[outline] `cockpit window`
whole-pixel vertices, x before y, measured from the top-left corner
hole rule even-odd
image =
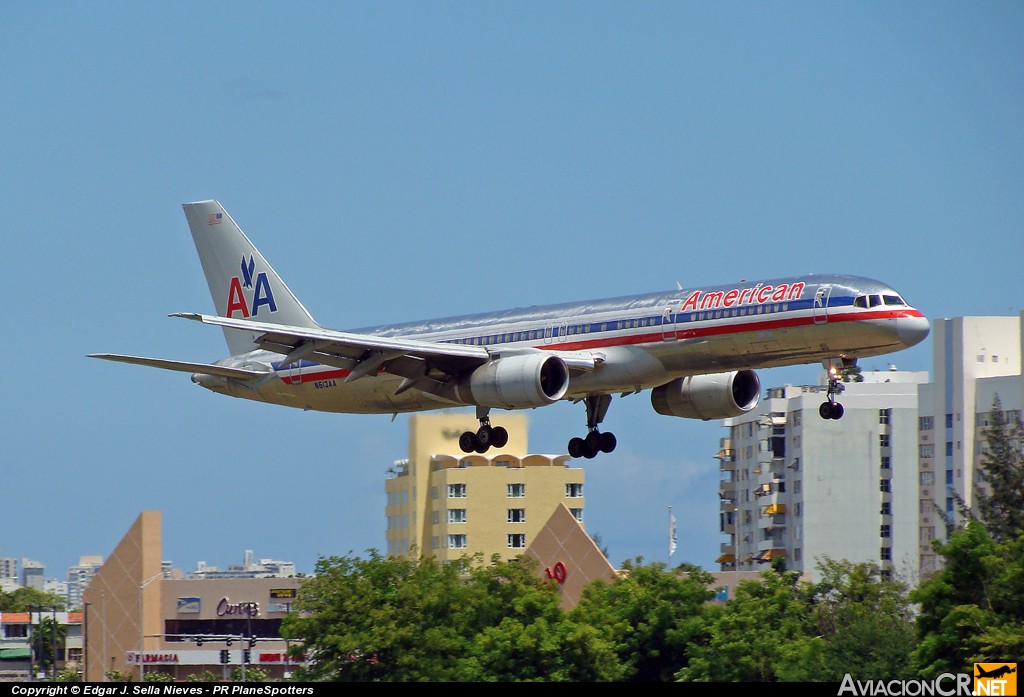
[[[905,303],[900,296],[896,295],[884,295],[883,297],[885,305],[905,305]]]
[[[869,295],[869,303],[870,307],[878,306],[882,304],[882,299],[880,295]]]
[[[862,295],[855,297],[854,304],[855,307],[866,308],[868,307],[867,296]]]

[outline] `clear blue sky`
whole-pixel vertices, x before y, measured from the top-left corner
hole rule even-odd
[[[323,325],[341,329],[438,316],[811,272],[855,273],[889,282],[930,317],[1017,314],[1024,303],[1024,3],[911,1],[898,3],[738,2],[337,2],[7,3],[0,20],[0,191],[7,358],[2,408],[0,555],[37,559],[57,578],[84,553],[107,556],[141,510],[163,511],[165,558],[190,571],[200,559],[226,568],[251,548],[256,556],[291,560],[308,573],[319,556],[384,550],[384,470],[406,454],[407,417],[308,414],[208,393],[181,374],[86,359],[86,353],[111,351],[206,362],[226,352],[220,330],[166,317],[170,312],[213,310],[180,203],[209,198],[220,200]],[[678,515],[679,547],[672,561],[711,565],[719,549],[717,448],[721,425],[658,416],[645,394],[614,400],[604,427],[619,437],[619,449],[586,463],[587,529],[601,537],[613,560],[667,561],[667,508]],[[568,437],[584,432],[584,407],[565,403],[530,412],[532,450],[563,453]],[[863,366],[931,371],[931,342]],[[764,386],[818,381],[820,365],[763,371]]]

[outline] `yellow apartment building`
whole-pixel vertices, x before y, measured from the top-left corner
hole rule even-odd
[[[505,560],[524,554],[561,504],[582,525],[584,508],[584,469],[572,466],[570,455],[529,454],[527,443],[528,422],[525,414],[503,413],[494,421],[509,430],[507,446],[481,454],[464,454],[458,446],[459,437],[464,431],[477,429],[479,424],[473,413],[431,413],[410,416],[408,459],[397,461],[385,481],[388,554],[430,556],[443,562],[481,553],[487,561],[495,554]]]

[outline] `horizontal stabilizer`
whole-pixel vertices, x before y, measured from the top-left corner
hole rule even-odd
[[[204,374],[243,380],[254,380],[266,376],[266,372],[220,366],[212,364],[181,361],[124,355],[102,353],[104,354],[89,354],[88,357],[159,368],[183,372]]]

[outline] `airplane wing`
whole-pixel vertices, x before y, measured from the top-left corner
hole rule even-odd
[[[345,380],[353,380],[380,372],[388,372],[414,381],[432,374],[455,375],[471,370],[499,357],[504,352],[479,346],[342,332],[320,328],[299,327],[193,313],[176,313],[171,316],[189,319],[206,324],[254,332],[256,344],[261,348],[284,355],[283,366],[305,359],[349,370],[352,374]],[[590,352],[556,352],[572,372],[592,371],[603,359],[602,355]]]
[[[240,380],[254,380],[267,376],[266,372],[220,366],[215,364],[199,363],[116,354],[101,353],[87,355],[90,357],[113,361],[192,373],[199,373]]]

